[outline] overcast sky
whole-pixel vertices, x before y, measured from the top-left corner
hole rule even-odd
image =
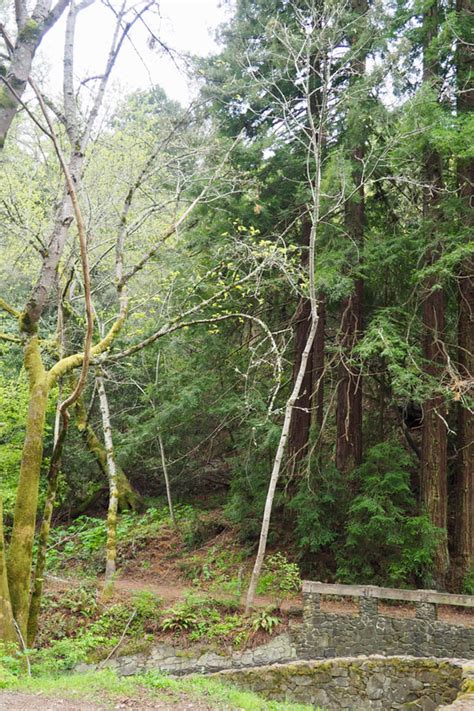
[[[154,31],[167,45],[181,52],[204,55],[217,51],[217,46],[213,37],[217,27],[228,15],[228,10],[222,8],[220,0],[159,0],[160,15],[150,16],[148,20]],[[178,70],[172,60],[157,50],[151,50],[147,47],[145,27],[136,26],[132,35],[136,51],[128,40],[124,45],[113,75],[113,84],[118,84],[125,92],[140,88],[146,89],[155,84],[161,85],[170,98],[187,103],[191,94],[184,74]],[[112,13],[99,2],[95,3],[82,12],[78,24],[75,74],[80,77],[99,74],[108,52],[108,43],[113,27]],[[40,65],[46,67],[50,92],[60,92],[62,80],[62,59],[65,17],[50,31],[43,42],[39,56]]]

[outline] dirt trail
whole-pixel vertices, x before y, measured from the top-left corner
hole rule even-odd
[[[48,697],[38,694],[0,692],[0,709],[11,711],[108,711],[122,709],[133,711],[147,711],[153,709],[157,711],[200,711],[217,711],[219,707],[187,698],[181,694],[179,698],[175,695],[166,698],[157,699],[143,698],[126,698],[112,701],[107,705],[93,703],[88,701],[57,697]]]
[[[197,587],[187,584],[171,575],[164,579],[159,576],[159,583],[151,571],[145,575],[141,574],[136,577],[129,573],[123,574],[116,579],[114,587],[114,597],[129,597],[135,593],[144,592],[151,592],[162,598],[166,605],[172,605],[185,599],[186,595],[191,593],[204,595],[208,594],[219,599],[235,600],[232,595],[201,586]],[[438,619],[444,622],[474,629],[474,616],[471,610],[467,609],[454,608],[450,606],[438,606]],[[355,601],[348,599],[343,601],[326,598],[321,601],[321,611],[342,615],[358,615],[358,607]],[[415,618],[415,607],[409,604],[391,605],[379,603],[379,614],[397,618]],[[47,589],[58,589],[72,587],[80,582],[76,579],[65,579],[47,575]],[[302,611],[302,597],[300,595],[283,602],[281,609],[287,612],[293,611],[296,615]],[[275,604],[271,597],[257,596],[255,600],[255,606],[259,608],[266,608]],[[103,581],[99,579],[99,586],[103,586]],[[240,603],[244,604],[243,596]]]
[[[210,538],[199,548],[189,551],[185,548],[181,535],[173,528],[164,528],[158,537],[149,539],[144,547],[136,549],[132,545],[126,552],[123,565],[115,582],[114,598],[120,599],[141,592],[151,592],[162,598],[166,606],[172,606],[177,602],[182,600],[190,593],[208,595],[225,600],[234,601],[236,597],[218,589],[217,581],[205,583],[201,580],[197,586],[189,582],[194,567],[197,578],[200,570],[206,565],[212,565],[216,552],[225,550],[228,554],[229,559],[240,552],[235,543],[235,532],[227,529]],[[449,623],[474,628],[474,616],[471,610],[446,606],[438,606],[438,620]],[[356,600],[348,598],[342,600],[324,596],[321,601],[321,609],[325,612],[330,612],[340,615],[358,615],[358,605]],[[379,614],[401,618],[415,618],[415,606],[408,604],[391,605],[380,601],[379,606]],[[72,577],[65,579],[47,575],[47,589],[59,589],[77,585],[80,581]],[[283,603],[282,608],[285,612],[293,611],[297,615],[302,611],[302,596],[298,595]],[[275,600],[268,597],[258,596],[255,601],[256,608],[265,608],[275,605]],[[99,586],[103,585],[103,580],[99,577],[98,582]],[[242,594],[241,603],[246,602]],[[251,561],[247,560],[246,564],[250,565]]]

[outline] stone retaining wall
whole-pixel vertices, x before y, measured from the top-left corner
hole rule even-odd
[[[252,667],[294,660],[297,656],[296,648],[289,634],[281,634],[270,640],[267,644],[243,651],[230,650],[228,654],[214,652],[197,647],[186,649],[181,649],[168,644],[156,644],[148,652],[114,657],[103,664],[81,664],[76,667],[75,671],[81,672],[94,670],[105,667],[115,669],[119,675],[127,676],[152,670],[157,670],[176,675],[181,675],[195,673],[208,673],[228,669],[238,669],[246,667]]]
[[[269,699],[313,704],[327,711],[367,711],[371,709],[419,709],[423,711],[433,711],[443,704],[452,703],[456,698],[463,682],[463,663],[450,660],[423,659],[412,657],[379,657],[365,658],[360,657],[330,660],[300,661],[282,665],[277,664],[256,669],[224,671],[214,675],[224,681],[246,689],[250,689]]]
[[[320,594],[306,592],[303,596],[303,622],[297,645],[298,657],[309,659],[377,654],[392,655],[410,655],[420,657],[456,658],[469,659],[474,658],[474,629],[438,621],[436,604],[416,602],[416,618],[394,618],[378,614],[378,600],[371,597],[360,597],[359,615],[339,615],[320,611]]]

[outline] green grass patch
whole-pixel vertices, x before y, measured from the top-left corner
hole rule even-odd
[[[167,699],[176,697],[176,700],[184,695],[195,700],[202,700],[216,705],[216,709],[238,709],[242,711],[315,711],[314,707],[310,705],[285,702],[269,701],[250,691],[243,691],[212,678],[195,676],[182,679],[172,678],[162,674],[151,672],[133,677],[118,677],[113,670],[104,670],[92,673],[32,678],[23,677],[6,681],[3,687],[13,691],[20,691],[24,693],[41,693],[46,696],[101,701],[109,700],[112,704],[114,699],[127,697],[131,699],[138,698],[160,699],[160,694]]]

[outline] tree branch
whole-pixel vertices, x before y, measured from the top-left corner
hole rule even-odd
[[[20,343],[22,342],[20,338],[19,337],[4,333],[5,332],[0,332],[0,340],[2,340],[16,343]]]
[[[20,312],[6,302],[4,299],[0,298],[0,309],[7,312],[9,314],[13,317],[17,319],[20,318]]]

